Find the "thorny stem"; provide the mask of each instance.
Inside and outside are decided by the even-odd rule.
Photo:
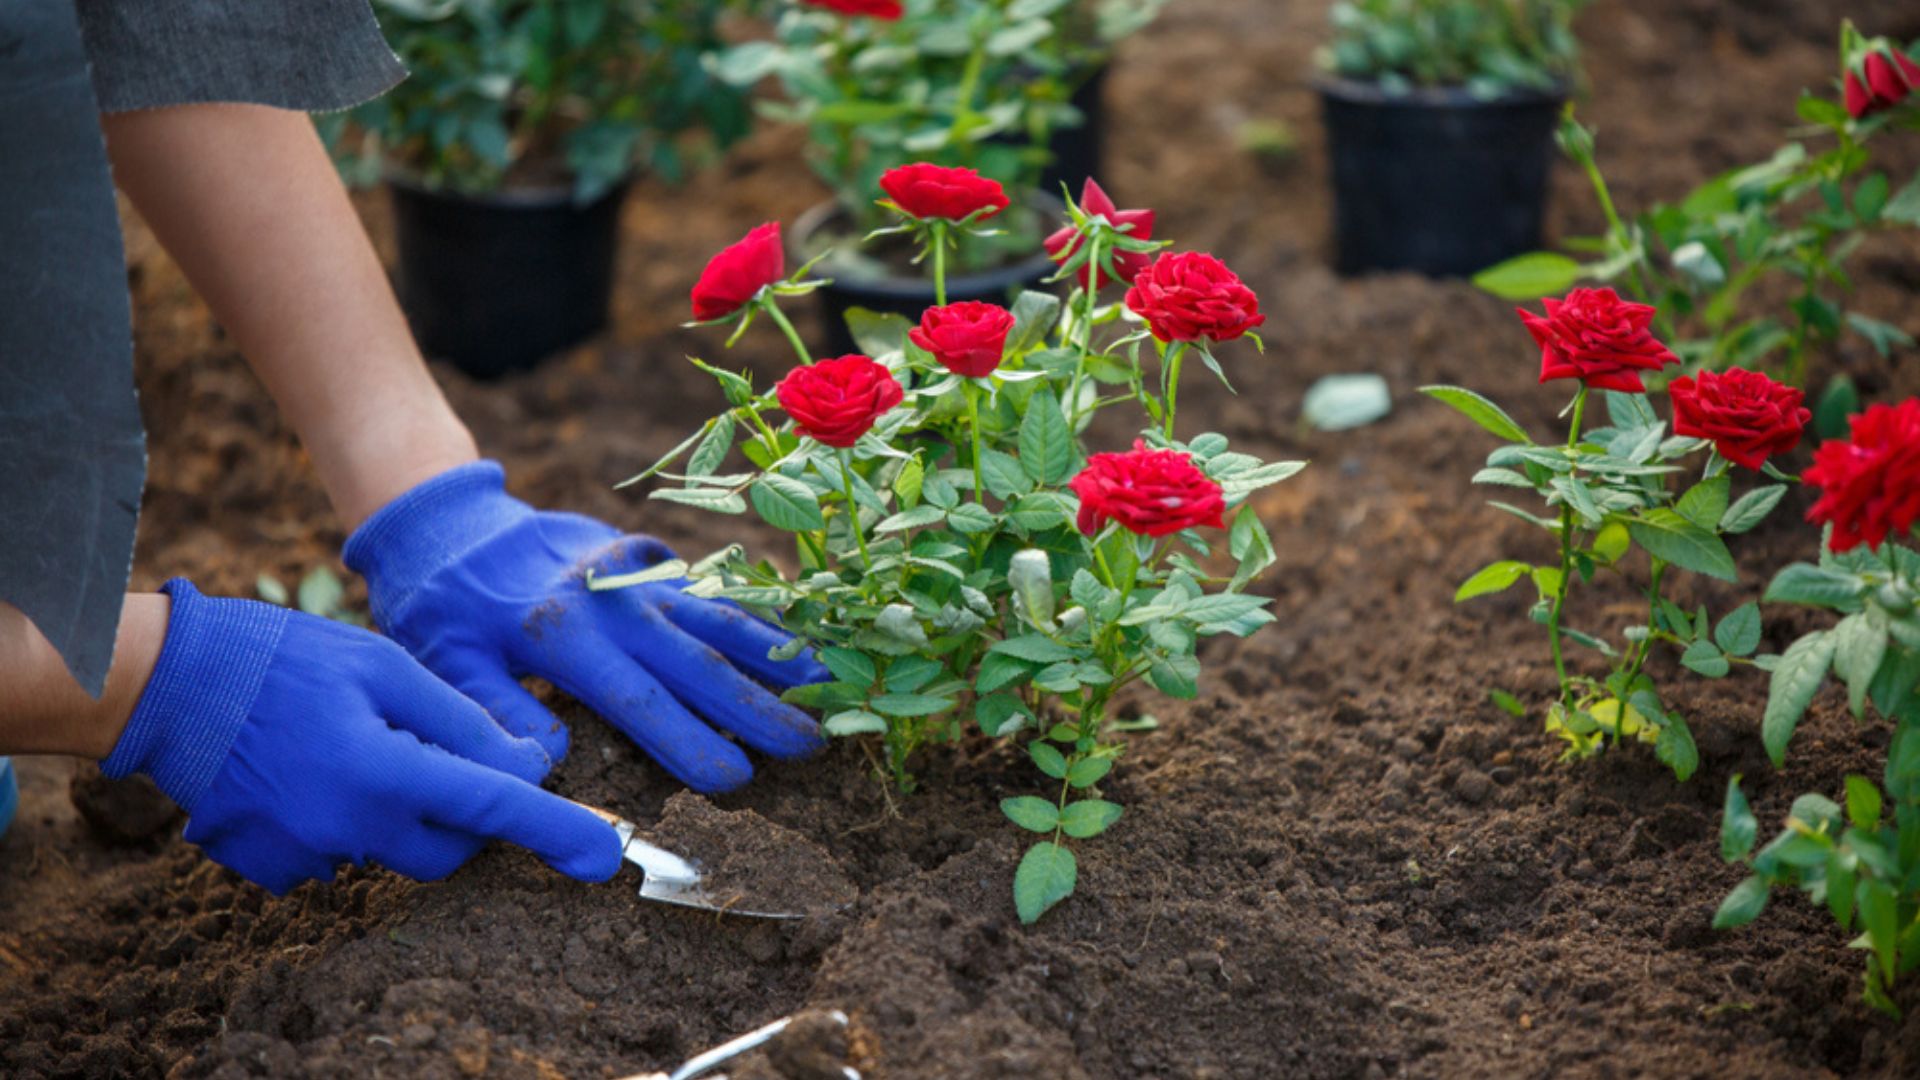
[[[1185,341],[1175,341],[1169,346],[1163,362],[1166,367],[1167,388],[1166,393],[1166,412],[1164,426],[1164,435],[1171,442],[1174,434],[1178,386],[1184,354],[1188,346]]]
[[[948,225],[944,220],[936,220],[931,224],[932,250],[936,306],[947,306],[946,269],[945,263],[947,231]]]
[[[1658,604],[1663,576],[1668,564],[1658,557],[1652,557],[1650,581],[1648,592],[1649,600],[1648,635],[1637,647],[1631,655],[1631,662],[1623,686],[1629,687],[1633,680],[1637,678],[1651,652],[1658,618]]]
[[[1563,506],[1560,518],[1560,578],[1548,622],[1551,649],[1559,684],[1562,709],[1570,708],[1570,691],[1563,646],[1561,624],[1562,614],[1574,572],[1573,547],[1575,515],[1570,503]],[[1577,446],[1589,389],[1583,384],[1575,399],[1567,448],[1571,450]]]
[[[982,470],[982,435],[978,409],[979,387],[973,380],[967,380],[964,384],[968,409],[972,448],[971,461],[975,502],[984,505],[984,490]]]
[[[796,329],[780,310],[776,301],[769,296],[761,302],[771,318],[779,327],[793,348],[802,366],[810,366],[814,361]]]
[[[859,509],[854,492],[852,464],[849,450],[841,449],[838,455],[841,471],[842,488],[847,502],[848,525],[855,539],[865,568],[871,569],[873,565],[859,520]]]

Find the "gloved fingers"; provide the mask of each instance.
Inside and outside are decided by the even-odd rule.
[[[536,783],[545,777],[552,765],[544,745],[531,738],[517,737],[495,722],[487,709],[411,661],[395,670],[393,677],[378,688],[383,719],[392,727],[481,765]]]
[[[553,765],[566,757],[569,740],[567,728],[538,698],[524,687],[503,662],[476,655],[462,657],[438,665],[448,683],[479,706],[509,735],[536,742],[547,758],[539,776],[522,776],[537,783]]]
[[[622,860],[622,849],[613,827],[583,807],[522,780],[451,755],[440,758],[413,788],[425,820],[467,837],[504,840],[528,849],[554,869],[576,879],[592,882],[609,880],[618,870]]]
[[[638,533],[620,537],[593,550],[579,564],[582,575],[590,569],[595,577],[605,577],[636,572],[647,569],[674,556],[672,549],[656,538]]]
[[[830,680],[831,674],[814,658],[811,649],[783,662],[769,659],[769,651],[789,643],[793,637],[735,606],[677,594],[655,599],[655,607],[681,629],[720,652],[737,667],[761,682],[781,689]]]
[[[699,639],[679,629],[662,614],[639,604],[602,618],[606,633],[681,701],[711,723],[735,735],[752,748],[776,757],[791,758],[813,753],[823,744],[816,723],[804,713],[780,700],[728,662],[725,656]]]
[[[436,881],[448,877],[476,855],[485,845],[486,839],[425,823],[406,834],[407,842],[386,847],[372,854],[373,861],[404,876],[422,881]]]
[[[744,752],[696,717],[645,668],[611,642],[597,636],[582,635],[570,642],[567,653],[554,658],[555,670],[541,673],[624,733],[667,771],[698,792],[718,792],[737,788],[752,778],[752,768]]]

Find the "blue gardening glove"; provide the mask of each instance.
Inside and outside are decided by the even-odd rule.
[[[533,784],[549,766],[538,744],[506,735],[473,703],[420,667],[401,647],[372,633],[263,603],[205,597],[181,579],[163,589],[173,598],[167,636],[145,691],[102,771],[113,778],[145,772],[190,815],[184,837],[224,865],[279,894],[308,879],[330,880],[341,863],[376,863],[420,880],[444,878],[496,837],[527,847],[560,872],[588,881],[607,880],[621,867],[621,848],[614,830],[588,811]]]
[[[816,723],[761,684],[782,688],[823,679],[826,673],[809,655],[776,662],[768,654],[791,638],[733,606],[689,597],[670,581],[601,592],[587,589],[586,572],[604,576],[639,571],[672,556],[664,544],[579,515],[535,511],[504,492],[504,471],[494,462],[475,462],[426,481],[382,508],[348,539],[344,560],[367,578],[375,621],[426,666],[486,708],[510,733],[537,738],[555,761],[565,754],[566,729],[517,679],[541,676],[594,709],[687,785],[704,793],[736,788],[753,775],[747,755],[722,730],[758,752],[785,759],[805,755],[822,745]]]

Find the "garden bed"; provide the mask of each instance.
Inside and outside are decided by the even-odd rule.
[[[1281,558],[1266,580],[1280,620],[1244,641],[1215,641],[1198,701],[1132,700],[1161,723],[1138,735],[1107,786],[1129,811],[1106,837],[1080,845],[1080,889],[1033,928],[1018,925],[1006,884],[1024,842],[995,804],[1032,789],[1031,764],[984,739],[927,758],[920,792],[895,804],[850,742],[809,763],[764,766],[753,786],[717,801],[793,828],[829,850],[862,894],[845,912],[787,925],[728,920],[638,901],[632,880],[580,886],[515,850],[491,850],[445,883],[418,885],[372,871],[275,899],[210,864],[177,836],[111,847],[69,805],[65,761],[25,761],[22,820],[0,845],[0,1072],[9,1075],[618,1076],[660,1067],[778,1016],[813,1006],[852,1014],[851,1061],[872,1077],[1806,1076],[1920,1074],[1920,996],[1907,987],[1903,1023],[1858,1002],[1860,959],[1824,914],[1785,894],[1755,927],[1717,934],[1708,921],[1741,872],[1720,862],[1716,835],[1725,780],[1737,771],[1764,824],[1802,790],[1837,792],[1845,772],[1875,772],[1886,729],[1854,726],[1836,689],[1822,695],[1780,774],[1768,765],[1756,731],[1766,687],[1753,673],[1716,682],[1665,672],[1700,745],[1700,774],[1682,785],[1642,747],[1565,767],[1553,738],[1487,703],[1496,685],[1538,708],[1554,690],[1543,639],[1513,596],[1455,608],[1453,585],[1495,557],[1545,554],[1542,535],[1485,507],[1466,481],[1492,440],[1413,388],[1440,381],[1487,391],[1540,431],[1564,394],[1534,386],[1537,356],[1510,308],[1464,285],[1401,277],[1340,281],[1325,266],[1327,198],[1307,74],[1325,6],[1313,0],[1181,0],[1166,17],[1153,55],[1115,68],[1111,187],[1121,205],[1157,207],[1164,233],[1228,260],[1265,299],[1270,354],[1232,363],[1238,397],[1197,379],[1182,402],[1193,418],[1263,456],[1312,458],[1313,468],[1257,498]],[[527,376],[484,387],[447,375],[456,406],[523,497],[657,533],[690,554],[739,538],[712,517],[610,491],[718,406],[711,382],[679,358],[719,352],[715,335],[679,332],[691,272],[745,227],[811,203],[789,142],[759,138],[718,176],[680,193],[645,185],[631,201],[614,339]],[[153,461],[135,587],[183,573],[209,591],[247,596],[261,571],[288,579],[335,558],[342,535],[289,433],[171,266],[139,235],[130,252]],[[1796,90],[1831,78],[1837,5],[1633,2],[1597,7],[1584,25],[1597,97],[1585,108],[1623,203],[1669,196],[1777,144]],[[575,736],[552,787],[649,823],[678,786],[608,727],[550,694]],[[1399,409],[1383,424],[1333,436],[1296,429],[1301,394],[1321,374],[1369,370],[1388,378]],[[1769,526],[1734,542],[1747,575],[1737,588],[1687,577],[1676,598],[1730,610],[1808,548],[1797,493]],[[1920,250],[1891,246],[1860,256],[1858,309],[1920,333]],[[1853,342],[1816,365],[1813,385],[1840,368],[1882,400],[1920,393],[1914,356],[1890,367]],[[1193,151],[1231,146],[1241,120],[1278,117],[1295,126],[1306,149],[1288,164]],[[1557,177],[1555,228],[1591,232],[1596,214],[1577,175]],[[769,376],[787,363],[779,339],[755,330],[738,355]],[[1622,622],[1634,597],[1620,589],[1586,598],[1585,626]],[[1814,618],[1771,608],[1766,648],[1782,648]],[[1903,39],[1920,35],[1885,2],[1851,14]]]

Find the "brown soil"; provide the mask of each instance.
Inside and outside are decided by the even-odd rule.
[[[924,1078],[1920,1076],[1920,1018],[1887,1020],[1858,1003],[1860,957],[1821,911],[1783,895],[1753,929],[1716,934],[1709,916],[1739,875],[1717,858],[1717,803],[1733,772],[1770,823],[1801,790],[1836,791],[1845,772],[1876,772],[1886,729],[1852,724],[1834,692],[1820,698],[1784,773],[1767,765],[1756,734],[1764,686],[1660,670],[1701,744],[1701,773],[1684,786],[1638,749],[1562,766],[1550,737],[1486,704],[1489,685],[1542,704],[1553,675],[1517,595],[1454,607],[1452,584],[1495,556],[1546,556],[1540,536],[1485,506],[1467,482],[1489,439],[1413,390],[1435,380],[1476,386],[1545,431],[1563,393],[1534,384],[1530,350],[1509,309],[1462,284],[1395,277],[1343,282],[1325,268],[1327,201],[1307,66],[1325,6],[1315,0],[1182,0],[1115,70],[1112,189],[1122,204],[1159,207],[1161,234],[1220,254],[1259,290],[1272,317],[1269,357],[1234,354],[1238,398],[1194,378],[1188,412],[1262,455],[1313,458],[1314,467],[1260,500],[1282,556],[1268,584],[1281,619],[1249,640],[1209,646],[1202,698],[1186,704],[1140,699],[1159,719],[1103,787],[1129,813],[1108,837],[1081,845],[1080,891],[1033,928],[1016,923],[1007,885],[1022,842],[995,803],[1038,786],[1030,764],[984,740],[928,757],[921,790],[894,811],[857,745],[839,744],[811,763],[772,765],[721,809],[752,812],[823,847],[860,892],[845,912],[780,924],[638,903],[628,887],[565,881],[519,850],[492,849],[445,883],[415,884],[372,870],[275,900],[206,861],[172,833],[128,848],[101,843],[70,808],[66,762],[24,761],[25,809],[0,849],[0,1072],[10,1076],[617,1076],[659,1068],[794,1010],[844,1008],[853,1018],[846,1059],[873,1077]],[[536,373],[487,387],[442,372],[455,403],[523,496],[658,533],[691,553],[743,538],[777,553],[769,535],[610,490],[720,402],[682,354],[719,352],[717,335],[679,332],[688,280],[709,253],[761,220],[792,217],[814,199],[789,138],[756,138],[721,173],[678,193],[647,187],[631,205],[616,334]],[[138,232],[131,256],[153,467],[135,585],[184,573],[211,591],[245,595],[261,571],[287,579],[334,557],[343,536],[287,428],[172,268]],[[1795,90],[1829,80],[1838,3],[1620,0],[1595,6],[1585,23],[1604,156],[1625,204],[1678,195],[1699,178],[1766,153],[1790,119]],[[576,737],[553,787],[641,822],[657,821],[677,787],[607,726],[556,698]],[[1382,424],[1337,435],[1295,426],[1303,390],[1322,374],[1372,370],[1388,378],[1400,407]],[[1919,333],[1920,249],[1878,244],[1859,258],[1860,308]],[[1728,609],[1810,545],[1788,514],[1739,544],[1746,576],[1739,588],[1686,581],[1685,598]],[[1920,392],[1911,355],[1891,367],[1851,341],[1821,361],[1886,398]],[[1275,168],[1234,150],[1242,121],[1280,118],[1302,135],[1302,158]],[[1575,175],[1557,178],[1556,228],[1590,231],[1598,216]],[[1908,0],[1849,5],[1868,30],[1920,36]],[[1583,604],[1582,624],[1617,631],[1632,594],[1602,591]],[[766,376],[786,364],[779,339],[757,328],[738,356]],[[1812,623],[1805,614],[1769,610],[1771,648]],[[809,1076],[773,1054],[751,1068]]]
[[[699,795],[684,791],[667,799],[658,822],[637,832],[641,839],[671,851],[692,862],[701,874],[701,890],[724,911],[821,917],[842,910],[858,899],[859,889],[840,869],[830,852],[801,833],[772,822],[751,810],[725,811]]]

